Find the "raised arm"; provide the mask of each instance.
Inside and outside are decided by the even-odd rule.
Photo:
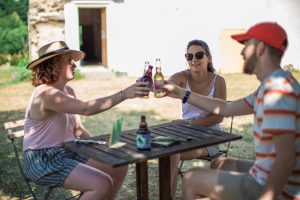
[[[67,95],[63,92],[53,87],[49,86],[42,88],[43,91],[37,96],[35,101],[41,101],[45,103],[40,104],[42,110],[47,110],[57,112],[61,112],[73,114],[85,115],[87,116],[96,114],[104,111],[111,108],[124,100],[136,97],[139,97],[147,95],[150,89],[144,86],[148,83],[138,82],[114,94],[109,96],[88,101],[82,101],[71,97]]]
[[[216,98],[212,98],[197,94],[192,92],[189,96],[187,100],[189,103],[200,108],[209,112],[217,115],[221,115],[225,117],[240,115],[244,115],[251,114],[253,113],[253,109],[246,103],[244,99],[240,99],[235,101],[229,102],[224,101],[226,100]],[[169,81],[165,81],[165,83],[164,88],[167,95],[168,96],[179,99],[183,99],[183,98],[186,94],[186,90],[177,86]]]
[[[186,84],[186,75],[184,71],[180,71],[182,72],[178,72],[172,75],[168,80],[170,82],[171,82],[176,85],[183,88]]]
[[[290,133],[291,134],[273,134],[273,140],[275,143],[276,153],[276,157],[271,170],[269,173],[266,183],[262,192],[260,196],[259,200],[263,200],[276,199],[281,193],[283,188],[292,172],[296,162],[296,153],[295,146],[290,144],[294,144],[295,139],[295,135]]]

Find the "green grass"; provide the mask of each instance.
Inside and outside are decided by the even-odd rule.
[[[0,200],[21,199],[30,199],[29,194],[19,174],[13,152],[12,146],[6,138],[6,134],[2,126],[3,122],[23,118],[26,105],[33,89],[29,82],[20,82],[22,83],[0,85],[0,178]],[[148,99],[140,99],[128,100],[117,106],[109,110],[97,115],[87,117],[83,116],[82,120],[86,128],[94,135],[106,134],[111,131],[112,120],[124,115],[123,130],[133,129],[138,127],[140,115],[145,114],[147,118],[148,125],[152,125],[180,118],[180,101],[174,100],[169,98],[157,99],[151,97]],[[115,92],[136,81],[136,77],[118,76],[111,74],[99,75],[99,78],[93,79],[84,78],[72,81],[71,85],[74,87],[79,99],[85,100],[107,95]],[[229,153],[229,157],[234,157],[253,160],[254,156],[252,142],[251,128],[252,122],[252,116],[234,117],[233,133],[242,135],[243,139],[231,143],[231,147]],[[224,74],[227,85],[228,100],[232,100],[241,98],[253,91],[258,87],[259,83],[254,76],[250,76],[241,74]],[[135,170],[134,165],[130,165],[128,173],[123,185],[118,195],[117,200],[131,200],[136,198],[135,183]],[[157,160],[151,160],[149,163],[149,191],[151,200],[159,199]],[[204,166],[203,162],[194,160],[185,162],[184,169],[188,169],[197,166]],[[70,194],[70,192],[60,190],[55,191],[51,199],[59,199]],[[228,131],[230,123],[229,119],[225,119],[222,125],[223,129]],[[35,189],[40,195],[44,191],[42,187],[36,187]],[[0,75],[0,82],[5,81],[5,76]],[[182,199],[180,187],[178,188],[179,199]],[[0,74],[8,73],[2,68],[0,68]],[[300,80],[300,73],[294,75]],[[21,154],[21,148],[22,144],[19,143],[19,151]]]
[[[1,70],[0,77],[0,86],[7,86],[30,81],[32,76],[31,75],[31,71],[27,70],[24,66],[0,66],[0,72]],[[84,77],[84,75],[80,73],[78,69],[76,69],[75,72],[74,76],[75,80],[83,79]]]
[[[13,66],[15,67],[5,66],[1,66],[0,69],[1,69],[0,80],[0,86],[3,86],[10,85],[26,81],[29,81],[31,77],[31,72],[23,67]]]

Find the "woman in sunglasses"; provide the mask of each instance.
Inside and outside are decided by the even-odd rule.
[[[185,56],[188,65],[188,69],[176,73],[170,77],[169,81],[187,90],[203,95],[226,100],[226,84],[224,78],[216,74],[213,66],[211,52],[206,42],[199,40],[193,40],[188,43]],[[216,129],[220,129],[220,124],[224,118],[218,115],[210,114],[188,103],[183,98],[182,107],[182,118],[192,124],[210,127]],[[175,194],[177,182],[177,168],[179,160],[189,160],[205,156],[215,156],[219,151],[219,146],[211,146],[206,148],[202,148],[186,152],[172,157],[171,174],[173,187],[173,194]]]

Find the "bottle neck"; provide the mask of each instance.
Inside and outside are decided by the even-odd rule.
[[[148,71],[149,63],[150,62],[145,62],[144,70],[144,74]]]
[[[161,73],[161,67],[156,67],[156,73]]]
[[[160,68],[161,67],[161,63],[160,59],[156,59],[156,67],[158,68],[159,67]]]
[[[152,67],[149,67],[148,70],[148,75],[152,75]]]

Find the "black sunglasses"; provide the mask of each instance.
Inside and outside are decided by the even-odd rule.
[[[206,53],[202,51],[198,51],[200,52],[195,53],[195,58],[198,60],[201,60],[204,56],[205,54],[206,56]],[[192,61],[194,56],[194,54],[190,53],[186,53],[185,56],[186,60],[188,61]]]

